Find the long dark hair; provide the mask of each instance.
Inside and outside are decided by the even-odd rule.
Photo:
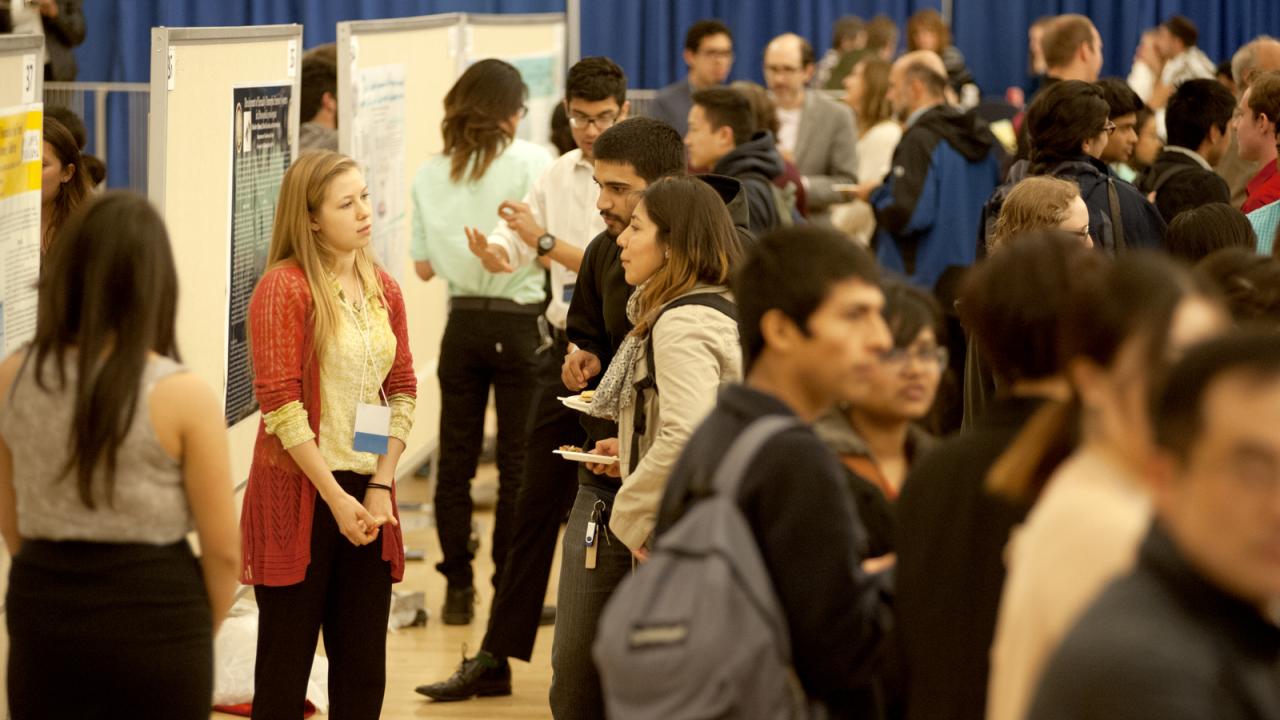
[[[528,90],[515,66],[500,60],[486,59],[473,65],[457,80],[444,99],[445,116],[441,126],[445,152],[451,159],[451,181],[460,182],[464,180],[478,181],[513,138],[511,132],[501,124],[522,111]]]
[[[1178,306],[1187,297],[1219,298],[1216,291],[1202,275],[1194,272],[1169,257],[1151,252],[1134,252],[1123,255],[1097,272],[1076,279],[1059,323],[1058,353],[1060,365],[1065,370],[1073,359],[1087,359],[1101,367],[1111,367],[1124,344],[1132,338],[1141,338],[1149,390],[1158,386],[1169,364],[1168,351],[1169,331]],[[987,481],[989,489],[1019,501],[1034,500],[1057,465],[1071,452],[1083,408],[1075,387],[1068,402],[1047,402],[1031,419],[991,469]]]
[[[40,239],[42,252],[47,252],[60,226],[64,224],[77,207],[90,195],[91,187],[89,176],[85,170],[80,148],[73,133],[65,124],[50,116],[45,116],[43,122],[43,141],[51,146],[55,155],[64,168],[72,168],[71,178],[66,182],[61,184],[54,202],[52,218],[48,224],[46,235]]]
[[[742,255],[742,247],[735,227],[722,198],[710,185],[695,177],[664,177],[645,190],[642,200],[647,214],[656,226],[659,239],[669,248],[669,259],[647,283],[638,302],[641,319],[631,332],[642,338],[651,330],[651,316],[664,304],[690,291],[698,284],[727,285]]]
[[[1110,113],[1110,106],[1106,103],[1102,91],[1094,84],[1076,80],[1065,80],[1053,84],[1041,92],[1027,110],[1026,123],[1031,150],[1031,174],[1044,174],[1055,164],[1084,157],[1083,143],[1103,132]]]
[[[117,454],[135,416],[142,376],[150,351],[178,360],[174,326],[178,289],[169,239],[162,219],[144,197],[125,191],[111,191],[87,204],[69,218],[45,258],[39,283],[37,328],[27,360],[34,361],[34,377],[39,387],[49,390],[45,375],[48,360],[53,360],[56,389],[67,388],[66,352],[73,349],[77,367],[74,411],[69,436],[70,451],[64,474],[76,473],[80,499],[87,507],[94,508],[93,478],[99,469],[103,470],[104,490],[109,502],[114,488]]]

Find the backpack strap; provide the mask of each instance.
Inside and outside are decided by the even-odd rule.
[[[645,391],[651,390],[657,393],[656,372],[653,336],[658,320],[667,312],[678,307],[693,305],[712,307],[733,320],[737,319],[736,304],[716,292],[702,292],[686,295],[671,301],[659,310],[650,327],[645,346],[646,377],[635,382],[633,386],[636,393],[633,422],[632,458],[639,458],[639,438],[646,432],[647,424],[643,400]]]
[[[756,419],[740,433],[722,457],[715,473],[710,482],[710,490],[716,494],[736,498],[747,469],[760,451],[771,438],[782,432],[802,425],[801,421],[794,416],[780,415],[768,415]]]
[[[651,380],[644,389],[653,389],[657,392],[653,339],[653,330],[656,326],[659,319],[668,311],[683,306],[696,305],[710,307],[717,310],[731,319],[737,320],[736,304],[718,293],[712,292],[685,295],[672,301],[663,307],[655,317],[646,339],[646,357],[647,378],[637,383],[637,390],[640,390],[639,385],[647,380]]]
[[[1196,169],[1198,167],[1188,164],[1179,163],[1172,164],[1156,177],[1152,183],[1150,192],[1158,194],[1163,185],[1176,176],[1184,172]]]
[[[1117,255],[1123,253],[1127,248],[1122,221],[1122,213],[1114,179],[1109,174],[1107,178],[1108,194],[1108,201],[1111,221],[1113,227],[1114,251]]]

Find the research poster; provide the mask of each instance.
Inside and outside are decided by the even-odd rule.
[[[225,405],[226,423],[231,426],[252,415],[257,409],[252,383],[246,321],[252,293],[266,266],[277,200],[283,177],[293,157],[288,124],[292,90],[290,85],[233,88],[232,103],[231,216],[228,266],[227,305],[228,330]]]
[[[35,331],[37,300],[36,283],[39,275],[40,259],[41,165],[43,112],[40,103],[0,109],[0,348],[6,356],[31,339]]]
[[[354,119],[353,156],[363,169],[373,212],[371,244],[380,263],[401,285],[406,282],[407,249],[406,208],[408,194],[405,185],[405,67],[402,63],[364,68],[356,75],[355,86],[357,111]]]
[[[541,54],[497,56],[516,67],[528,89],[526,104],[529,111],[518,127],[517,137],[544,145],[555,155],[559,154],[550,141],[550,122],[556,106],[563,96],[563,81],[562,60],[560,54]],[[482,58],[471,58],[471,64]]]

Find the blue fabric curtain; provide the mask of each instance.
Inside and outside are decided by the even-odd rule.
[[[686,70],[681,56],[685,31],[695,20],[714,17],[725,21],[735,34],[736,58],[731,78],[762,81],[762,51],[770,38],[783,32],[793,31],[809,39],[820,56],[830,45],[830,32],[837,17],[852,13],[865,19],[884,12],[904,30],[907,17],[923,8],[941,9],[938,0],[589,0],[582,2],[582,54],[611,56],[627,71],[633,87],[657,88],[681,78]],[[1228,59],[1241,45],[1260,34],[1280,35],[1280,2],[1273,0],[1030,0],[1015,3],[995,0],[953,0],[952,36],[986,94],[1001,95],[1009,85],[1023,85],[1027,74],[1027,28],[1039,16],[1073,12],[1090,16],[1099,29],[1104,45],[1104,75],[1127,76],[1141,32],[1175,14],[1187,15],[1200,30],[1199,46],[1215,61]],[[906,46],[905,37],[900,37],[900,50]]]
[[[828,48],[834,20],[851,13],[867,18],[883,12],[904,28],[907,17],[921,8],[939,9],[941,0],[581,0],[581,47],[583,55],[608,55],[627,71],[632,87],[657,88],[681,78],[686,71],[681,55],[686,28],[698,19],[716,17],[726,22],[734,32],[737,57],[730,78],[761,81],[763,47],[777,34],[793,30],[809,39],[819,55]],[[1024,84],[1027,71],[1026,27],[1039,16],[1073,11],[1091,16],[1103,37],[1106,75],[1126,76],[1141,32],[1173,14],[1185,14],[1199,26],[1201,47],[1213,60],[1227,59],[1241,44],[1262,33],[1280,36],[1280,0],[1024,0],[1016,3],[997,0],[953,0],[953,37],[986,94],[999,96],[1007,86]],[[565,0],[218,0],[96,0],[83,6],[89,30],[86,43],[77,49],[81,80],[146,82],[149,78],[150,27],[157,26],[219,26],[302,22],[306,47],[333,40],[339,20],[399,17],[448,12],[499,13],[559,12],[565,10]],[[113,158],[122,158],[127,138],[125,103],[115,101],[109,106]],[[125,185],[125,163],[112,161],[109,171],[112,185]]]
[[[95,0],[84,4],[88,33],[85,44],[77,49],[81,80],[147,82],[149,78],[150,29],[154,26],[226,26],[295,23],[304,24],[304,45],[308,47],[335,40],[337,21],[411,16],[449,12],[500,13],[562,12],[565,8],[564,0],[220,0]]]
[[[1103,38],[1104,56],[1103,76],[1128,77],[1135,50],[1145,29],[1155,26],[1174,14],[1185,15],[1197,25],[1199,32],[1198,46],[1215,62],[1226,60],[1242,45],[1258,35],[1280,33],[1280,2],[1268,0],[1027,0],[1021,3],[956,0],[952,27],[955,44],[965,55],[974,74],[986,94],[1002,94],[1007,86],[1023,84],[1028,75],[1027,27],[1040,16],[1071,12],[1090,16]]]
[[[686,72],[681,57],[684,32],[693,21],[714,16],[724,20],[735,32],[737,52],[732,78],[760,80],[762,50],[770,38],[784,31],[795,31],[811,40],[820,55],[829,45],[832,25],[840,15],[856,14],[866,18],[883,12],[903,26],[909,14],[923,8],[939,8],[940,0],[585,0],[582,4],[582,54],[612,56],[628,72],[634,87],[656,88],[678,79]],[[1066,12],[1089,14],[1103,35],[1107,74],[1126,75],[1141,32],[1172,14],[1185,14],[1200,26],[1200,46],[1215,60],[1227,59],[1242,43],[1261,33],[1280,34],[1280,1],[1263,0],[1027,0],[1018,4],[987,0],[954,0],[953,36],[986,92],[995,93],[1024,80],[1027,56],[1026,28],[1038,16]],[[89,31],[87,42],[77,50],[82,80],[147,81],[151,26],[212,26],[300,22],[305,26],[305,46],[332,41],[339,20],[409,16],[445,12],[516,13],[564,11],[564,0],[227,0],[218,2],[198,0],[98,0],[84,5]]]
[[[883,12],[904,28],[907,17],[917,10],[927,8],[940,9],[940,0],[586,0],[582,4],[581,33],[581,55],[606,55],[615,60],[627,73],[631,87],[658,88],[682,78],[688,72],[682,58],[685,31],[693,22],[706,18],[719,18],[734,32],[736,58],[730,78],[763,82],[762,60],[764,48],[773,37],[784,32],[796,32],[811,41],[819,58],[830,46],[832,29],[837,18],[851,13],[867,19]],[[905,46],[905,39],[900,37],[900,46]]]

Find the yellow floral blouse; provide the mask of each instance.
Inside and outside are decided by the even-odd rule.
[[[376,287],[365,288],[364,310],[357,309],[350,304],[335,275],[329,274],[330,286],[342,309],[334,334],[320,361],[321,413],[319,449],[330,470],[373,474],[379,457],[372,453],[358,452],[353,449],[356,408],[359,403],[382,404],[381,387],[394,362],[397,346],[386,308],[378,302]],[[264,416],[266,431],[278,437],[287,449],[314,439],[303,404],[295,400]],[[391,409],[390,436],[406,442],[411,428],[416,400],[408,395],[393,395],[386,399]]]

